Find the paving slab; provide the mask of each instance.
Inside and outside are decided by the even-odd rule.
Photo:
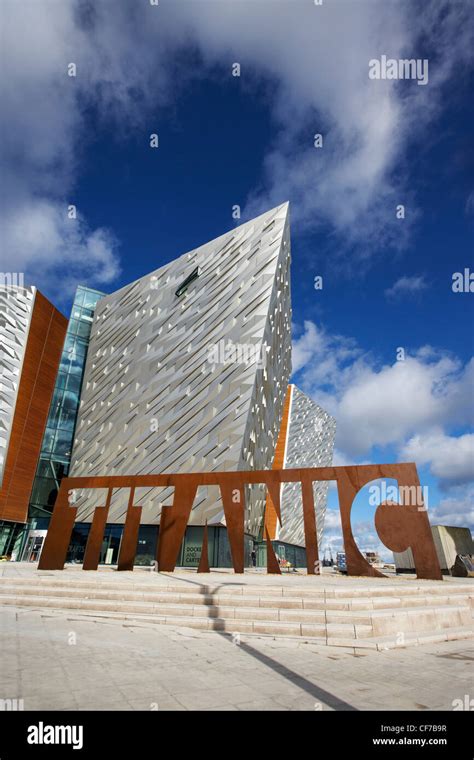
[[[453,701],[472,693],[474,653],[472,640],[449,640],[434,630],[421,645],[406,649],[394,647],[382,652],[360,640],[360,651],[344,645],[337,647],[318,642],[242,634],[237,641],[226,631],[194,629],[180,624],[154,624],[111,617],[103,619],[59,607],[53,609],[7,606],[0,609],[0,698],[24,699],[25,709],[200,710],[327,710],[404,709],[429,710],[452,709]],[[94,585],[109,584],[115,588],[138,585],[154,588],[182,585],[193,588],[231,589],[235,595],[261,586],[264,599],[304,592],[309,600],[318,598],[316,592],[341,601],[358,592],[357,600],[387,599],[387,589],[407,589],[427,588],[426,597],[438,593],[441,606],[447,598],[438,589],[449,588],[449,597],[472,590],[472,583],[457,578],[435,583],[392,577],[374,586],[374,579],[317,578],[293,574],[278,580],[259,573],[247,573],[242,577],[216,572],[202,578],[184,570],[174,574],[158,574],[143,570],[123,574],[108,570],[95,573]],[[34,567],[21,567],[19,563],[5,563],[0,568],[0,579],[24,581],[37,577]],[[65,571],[37,574],[71,586],[91,577],[76,567],[67,567]],[[344,634],[345,627],[331,623],[335,641]],[[290,629],[293,615],[289,606],[283,614]],[[262,635],[267,625],[263,619],[259,624]],[[359,632],[365,635],[362,623]]]

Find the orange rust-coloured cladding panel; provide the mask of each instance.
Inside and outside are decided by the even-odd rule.
[[[288,385],[283,411],[279,434],[276,447],[272,469],[280,469],[284,468],[289,421],[292,391],[293,385]],[[275,539],[277,530],[277,522],[278,516],[271,495],[267,492],[264,525],[264,536],[269,536],[271,540]]]
[[[26,522],[30,497],[43,437],[67,328],[68,320],[37,290],[34,303],[25,350],[5,464],[3,481],[0,490],[0,519],[21,522]]]

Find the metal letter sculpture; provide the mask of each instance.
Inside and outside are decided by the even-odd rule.
[[[198,486],[218,485],[221,492],[234,572],[244,573],[244,551],[245,485],[264,482],[280,522],[280,485],[287,482],[302,482],[304,526],[308,575],[318,573],[319,564],[316,522],[313,493],[313,482],[335,480],[337,484],[348,575],[385,577],[372,567],[358,549],[351,528],[351,511],[355,495],[369,482],[383,478],[397,479],[399,488],[410,494],[421,492],[415,463],[397,464],[227,472],[122,476],[69,477],[62,480],[38,568],[42,570],[63,569],[77,512],[74,502],[70,503],[70,495],[76,489],[107,488],[108,492],[105,506],[96,507],[86,546],[83,570],[97,569],[102,541],[113,488],[130,488],[130,495],[118,561],[118,570],[133,570],[142,506],[134,505],[135,489],[146,487],[174,487],[173,505],[162,507],[157,554],[159,571],[174,571]],[[411,547],[418,578],[442,580],[442,576],[426,510],[415,497],[414,503],[380,504],[375,515],[375,526],[380,539],[390,550],[400,552]],[[280,572],[271,544],[267,539],[267,571],[274,574]],[[203,550],[206,554],[200,567],[201,571],[207,570],[207,530]]]

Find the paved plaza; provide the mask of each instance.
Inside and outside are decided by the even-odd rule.
[[[102,710],[367,710],[452,710],[453,702],[473,693],[474,646],[472,640],[448,641],[386,651],[355,651],[349,648],[328,646],[295,638],[279,638],[192,629],[184,626],[162,625],[151,622],[116,619],[76,610],[3,606],[0,615],[1,662],[0,695],[1,699],[22,699],[24,710]],[[22,577],[32,571],[11,565],[2,567],[2,575]],[[222,573],[222,582],[245,583],[247,578]],[[358,579],[331,579],[326,582],[354,586]],[[321,580],[302,577],[294,580],[298,585]],[[264,585],[276,582],[262,574],[257,582]],[[112,574],[120,585],[130,574]],[[69,569],[62,577],[78,577],[77,570]],[[140,570],[133,577],[143,581],[148,572]],[[156,574],[150,574],[150,582],[162,583]],[[196,576],[187,574],[187,582],[197,582]],[[396,582],[403,584],[412,582],[404,579]]]

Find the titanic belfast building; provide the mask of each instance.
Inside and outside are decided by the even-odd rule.
[[[79,295],[90,303],[88,322],[82,328],[81,359],[74,388],[61,469],[55,469],[55,481],[45,486],[48,498],[39,504],[43,474],[55,465],[47,451],[54,421],[60,419],[67,399],[57,379],[78,362],[75,347],[81,317],[67,321],[58,314],[57,336],[49,373],[57,373],[43,393],[43,436],[30,456],[29,495],[16,529],[18,538],[15,547],[16,559],[38,559],[61,475],[78,477],[251,470],[266,470],[278,467],[330,466],[332,458],[336,421],[291,382],[291,314],[289,206],[284,204],[183,255],[108,296],[80,287]],[[247,485],[245,523],[246,564],[260,560],[267,534],[281,558],[295,565],[305,565],[302,501],[299,483],[282,484],[280,525],[263,485]],[[208,486],[198,490],[179,555],[178,566],[197,567],[205,524],[208,528],[210,566],[231,567],[224,512],[218,487]],[[150,564],[155,556],[162,507],[172,502],[172,488],[137,488],[142,510],[136,557],[137,564]],[[114,565],[117,559],[128,504],[128,490],[117,488],[112,494],[100,559],[101,563]],[[101,503],[101,490],[81,490],[75,496],[77,515],[67,560],[81,563],[95,507]],[[328,483],[313,483],[319,541],[323,531]],[[13,513],[2,482],[0,489],[0,538],[7,535]],[[14,429],[16,413],[13,389],[8,404],[1,403],[1,431]],[[21,386],[23,370],[18,359],[12,384]],[[11,367],[11,360],[2,340],[1,365]],[[6,432],[0,442],[8,457],[9,438]],[[25,297],[19,292],[10,292],[10,301]],[[45,398],[49,398],[49,410],[44,411]]]

